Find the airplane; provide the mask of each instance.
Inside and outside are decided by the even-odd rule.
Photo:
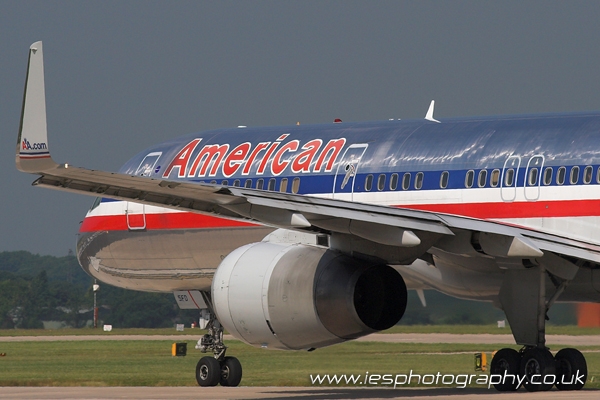
[[[116,173],[59,164],[52,159],[47,137],[42,41],[30,46],[21,120],[16,151],[16,168],[38,176],[32,185],[97,197],[81,225],[76,252],[82,268],[94,278],[127,289],[173,293],[180,306],[199,309],[202,323],[208,330],[195,347],[210,355],[200,358],[195,371],[199,386],[238,386],[243,370],[238,358],[226,355],[223,330],[251,346],[269,349],[310,351],[387,329],[399,322],[405,312],[408,289],[433,289],[459,298],[491,302],[504,311],[520,351],[505,347],[494,354],[489,373],[526,376],[523,385],[527,391],[580,390],[587,379],[587,362],[579,350],[565,347],[553,355],[545,343],[546,314],[556,301],[600,303],[600,112],[433,119],[433,101],[424,119],[320,124],[253,128],[244,126],[194,133],[150,147],[134,156]],[[520,383],[508,380],[494,385],[498,391],[515,391]]]

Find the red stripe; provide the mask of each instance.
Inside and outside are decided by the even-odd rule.
[[[49,154],[43,155],[31,155],[21,154],[20,153],[19,158],[26,159],[37,159],[46,158],[50,158],[50,156]]]
[[[573,217],[600,216],[600,200],[571,200],[567,201],[547,201],[523,202],[468,203],[440,204],[397,205],[394,207],[429,211],[441,213],[459,215],[482,219],[530,218],[555,217]]]
[[[189,296],[192,300],[198,309],[200,309],[200,308],[191,294],[191,291],[188,290],[188,294]]]
[[[508,202],[484,203],[425,204],[395,205],[394,207],[428,211],[449,214],[459,215],[482,219],[532,218],[553,217],[575,217],[600,216],[600,200],[571,200],[566,201]],[[171,229],[194,229],[257,226],[254,224],[193,213],[180,213],[146,214],[146,228],[150,230]],[[79,232],[90,232],[106,230],[113,231],[121,231],[128,230],[126,215],[120,215],[85,217]],[[143,221],[140,215],[130,215],[130,224],[137,226],[143,225]]]
[[[244,222],[186,212],[180,213],[146,214],[146,229],[150,230],[171,229],[193,229],[210,228],[233,227],[251,227],[256,225]],[[82,223],[80,228],[80,232],[110,231],[123,231],[129,229],[127,224],[126,215],[121,215],[99,216],[86,217]],[[143,226],[141,214],[138,215],[130,215],[130,224],[133,226]]]

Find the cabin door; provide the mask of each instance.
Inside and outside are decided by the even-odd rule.
[[[510,156],[506,161],[503,168],[502,172],[501,181],[501,197],[503,201],[508,202],[513,202],[516,198],[517,185],[519,166],[521,161],[519,156]]]
[[[132,202],[127,202],[126,215],[126,221],[129,230],[142,230],[146,229],[146,222],[145,205],[143,204]],[[153,173],[158,173],[160,167],[156,166],[159,159],[163,152],[151,152],[144,157],[137,169],[135,173],[136,176],[150,177]]]
[[[145,205],[143,204],[131,202],[127,202],[126,216],[127,226],[129,230],[142,230],[146,229],[146,224]]]
[[[540,155],[537,155],[529,159],[527,166],[524,182],[524,193],[526,200],[531,201],[538,201],[540,194],[541,177],[544,163],[544,156]]]
[[[336,174],[334,178],[333,189],[333,193],[332,197],[352,201],[353,198],[355,179],[358,174],[359,166],[361,160],[369,144],[353,144],[346,149],[337,165]]]

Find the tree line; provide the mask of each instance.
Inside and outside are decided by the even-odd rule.
[[[0,329],[22,328],[27,329],[39,329],[44,327],[44,321],[60,322],[62,326],[78,328],[89,326],[93,318],[93,292],[92,287],[94,280],[81,269],[75,256],[71,254],[63,257],[42,256],[23,251],[0,253]],[[122,289],[99,282],[100,288],[97,294],[100,322],[122,328],[153,328],[170,327],[178,323],[184,323],[188,325],[197,320],[199,314],[197,310],[180,310],[172,294],[140,292]]]

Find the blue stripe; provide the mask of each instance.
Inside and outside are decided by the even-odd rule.
[[[415,191],[463,189],[467,189],[465,181],[468,170],[463,169],[449,171],[449,177],[448,186],[444,189],[440,187],[441,174],[445,171],[406,171],[398,172],[398,181],[396,190],[391,190],[390,185],[392,173],[372,174],[360,173],[356,176],[354,184],[354,193],[381,192]],[[275,191],[279,191],[282,178],[288,179],[287,192],[291,193],[292,181],[296,177],[301,179],[299,194],[321,194],[332,193],[334,179],[334,175],[292,175],[272,178],[268,177],[257,177],[238,179],[227,179],[228,185],[233,185],[234,180],[239,180],[242,187],[248,179],[252,181],[252,188],[256,188],[257,180],[263,179],[263,190],[267,190],[269,179],[275,179]],[[598,185],[598,168],[600,164],[579,166],[577,184],[570,184],[571,169],[575,166],[566,166],[564,185],[556,184],[557,173],[560,166],[547,166],[538,171],[538,179],[539,185],[527,186],[533,188],[537,186],[543,187],[560,186],[579,186]],[[479,173],[483,169],[474,169],[473,185],[471,189],[491,188],[491,177],[493,169],[485,169],[487,173],[485,186],[479,187],[478,182]],[[516,183],[509,187],[523,188],[526,176],[526,166],[518,169]],[[583,183],[583,174],[586,166],[592,166],[592,181],[588,184]],[[343,190],[339,189],[339,182],[343,179],[343,175],[339,174],[335,193],[352,193],[352,187],[349,183]],[[418,172],[424,173],[422,189],[415,189],[415,178]],[[401,189],[404,173],[411,173],[410,185],[407,190]],[[552,179],[549,185],[543,183],[544,171],[548,168],[552,169]],[[377,183],[379,175],[385,175],[385,185],[382,191],[377,190]],[[365,191],[365,182],[368,175],[373,175],[372,190]],[[189,181],[221,184],[223,180],[194,179]],[[499,181],[502,177],[502,169],[498,168],[500,174]],[[502,187],[500,180],[495,188]]]
[[[46,155],[50,154],[49,151],[44,151],[46,152],[21,152],[18,154],[23,155]]]

